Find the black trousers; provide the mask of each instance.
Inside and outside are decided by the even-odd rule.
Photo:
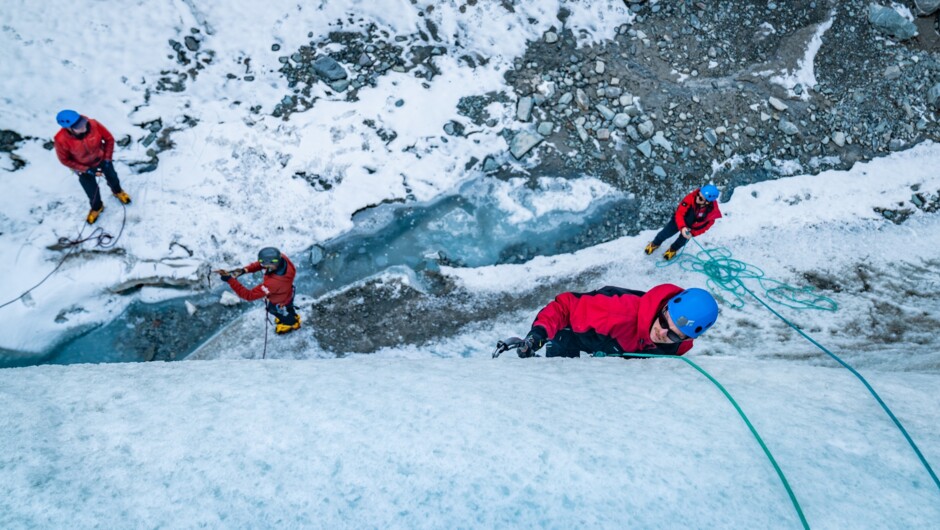
[[[680,232],[673,215],[666,225],[654,238],[652,242],[655,245],[661,245],[667,239]],[[670,249],[677,252],[684,247],[688,240],[687,238],[681,236],[670,245]]]
[[[79,181],[89,200],[91,209],[96,210],[100,210],[103,206],[100,194],[100,190],[94,172],[101,171],[104,175],[107,183],[112,192],[116,194],[122,191],[121,185],[113,165],[110,161],[102,161],[97,167],[90,170],[91,174],[87,171],[79,174]]]
[[[585,351],[577,335],[571,329],[567,328],[559,331],[554,338],[546,343],[546,348],[545,353],[546,357],[580,357],[581,351]]]
[[[271,314],[275,316],[280,324],[291,326],[297,322],[297,317],[296,310],[293,303],[293,297],[288,304],[280,306],[274,304],[269,301],[266,304],[266,310]]]

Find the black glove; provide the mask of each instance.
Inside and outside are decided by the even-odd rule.
[[[543,347],[547,339],[546,333],[541,326],[536,326],[529,332],[524,340],[522,345],[517,348],[517,355],[521,358],[526,358],[535,356],[537,351]]]
[[[231,275],[235,277],[239,277],[247,272],[244,268],[240,268],[230,272]]]
[[[229,282],[227,281],[232,278],[232,277],[231,273],[227,272],[220,272],[220,279],[225,282]]]

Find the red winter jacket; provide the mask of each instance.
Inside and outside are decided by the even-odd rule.
[[[285,255],[280,254],[286,266],[281,268],[285,269],[279,274],[280,268],[274,272],[265,272],[262,283],[249,290],[245,287],[234,277],[230,277],[227,282],[237,295],[244,300],[252,301],[267,297],[268,301],[276,305],[282,306],[290,303],[294,295],[293,281],[296,274],[296,270],[293,264]],[[260,263],[256,261],[244,267],[246,273],[254,273],[262,270]]]
[[[78,137],[63,127],[56,135],[54,141],[56,153],[61,163],[73,170],[80,173],[96,167],[103,161],[109,161],[113,158],[114,144],[114,137],[105,127],[95,120],[83,117],[88,121],[88,129],[85,134]]]
[[[678,344],[658,344],[652,341],[650,331],[654,321],[669,299],[683,291],[680,287],[670,284],[662,284],[646,292],[629,290],[610,286],[588,293],[564,292],[539,312],[533,324],[533,331],[538,333],[537,326],[544,330],[547,339],[553,339],[562,329],[569,328],[576,334],[583,347],[590,353],[601,351],[609,354],[649,352],[663,354],[682,355],[692,348],[693,340],[684,341]]]
[[[714,223],[717,219],[722,217],[717,201],[710,201],[701,206],[696,203],[695,199],[701,189],[697,188],[686,196],[680,203],[675,214],[675,221],[680,231],[684,228],[689,227],[692,235],[697,236],[708,230]]]

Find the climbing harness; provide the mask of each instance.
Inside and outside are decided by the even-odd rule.
[[[23,298],[46,281],[57,272],[69,257],[86,242],[95,241],[93,248],[107,250],[115,247],[123,233],[126,225],[126,206],[122,202],[123,216],[120,230],[117,236],[113,236],[101,227],[97,227],[88,236],[83,238],[84,230],[89,226],[85,221],[77,237],[73,239],[65,237],[60,237],[56,244],[46,247],[51,250],[68,250],[51,271],[40,281],[18,296],[0,305],[1,309]]]
[[[742,282],[740,278],[756,278],[771,300],[785,306],[800,309],[816,309],[835,311],[838,306],[831,299],[812,294],[811,290],[797,289],[777,281],[763,279],[763,272],[755,268],[756,272],[748,272],[748,265],[730,258],[730,252],[723,248],[716,251],[708,251],[696,239],[691,238],[702,251],[693,259],[686,258],[683,262],[692,264],[683,268],[707,274],[710,287],[716,285],[731,293],[739,303],[731,303],[732,307],[742,307],[744,294],[750,295],[784,323],[836,361],[859,379],[900,431],[936,485],[940,490],[940,480],[902,424],[874,389],[862,375],[847,363],[780,314]],[[764,282],[770,282],[777,285],[768,289]],[[712,257],[712,252],[718,252],[719,258]],[[700,258],[704,255],[707,259]]]

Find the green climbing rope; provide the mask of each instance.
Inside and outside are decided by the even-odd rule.
[[[704,274],[708,279],[706,283],[710,290],[727,305],[734,308],[744,307],[744,297],[747,293],[741,280],[746,279],[755,280],[769,299],[780,305],[795,309],[808,309],[830,311],[835,311],[839,308],[832,299],[817,294],[814,288],[808,286],[800,288],[766,277],[764,271],[753,265],[732,258],[730,250],[720,247],[709,251],[700,245],[696,239],[691,238],[702,250],[697,253],[684,252],[685,248],[672,260],[658,262],[657,267],[663,267],[678,263],[682,269]]]
[[[767,280],[763,278],[763,272],[740,261],[730,258],[730,252],[723,248],[710,251],[706,249],[693,237],[692,240],[701,250],[695,258],[686,257],[682,262],[685,269],[703,273],[709,278],[708,285],[714,294],[718,292],[713,286],[718,286],[734,295],[738,303],[730,303],[734,307],[743,307],[743,294],[750,295],[784,323],[847,369],[860,380],[900,431],[936,485],[940,490],[940,480],[914,441],[894,414],[866,379],[851,366],[780,314],[742,282],[741,278],[756,278],[772,300],[782,305],[799,309],[820,309],[834,311],[837,307],[835,302],[825,297],[813,295],[811,291],[793,288],[775,280]],[[768,289],[764,281],[776,283],[778,287]],[[687,267],[683,263],[692,263]],[[780,296],[787,301],[781,301]]]
[[[663,358],[680,360],[690,365],[707,378],[720,390],[737,411],[771,463],[782,483],[797,513],[804,528],[809,530],[809,526],[801,508],[784,474],[764,442],[739,405],[726,389],[711,375],[697,364],[683,356],[652,354],[627,353],[619,354],[606,354],[599,352],[594,356],[603,357],[607,356],[649,358]]]

